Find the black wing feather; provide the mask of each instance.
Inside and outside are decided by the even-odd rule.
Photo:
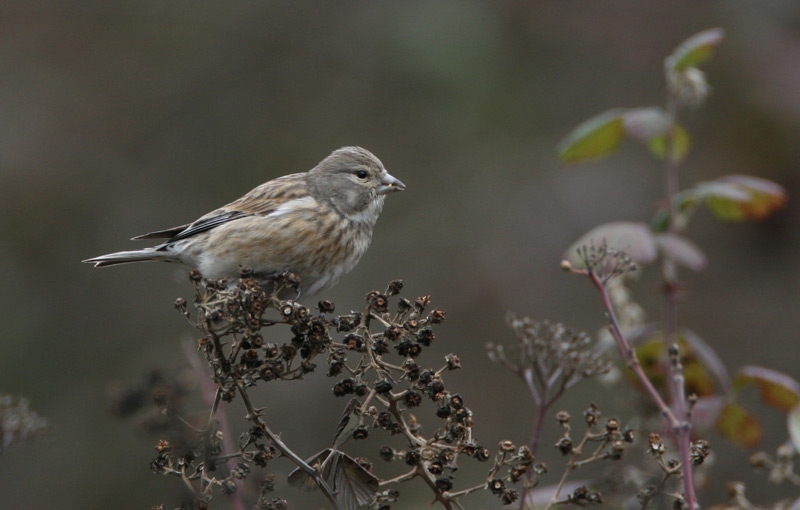
[[[168,238],[165,244],[172,243],[192,236],[202,232],[207,231],[220,225],[247,216],[252,216],[252,214],[239,211],[230,211],[215,216],[205,217],[198,220],[193,223],[160,231],[153,232],[135,237],[134,236],[133,240],[163,238]]]

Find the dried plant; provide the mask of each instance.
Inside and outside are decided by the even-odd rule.
[[[279,457],[286,457],[298,467],[289,475],[289,484],[306,489],[320,489],[334,509],[384,508],[399,497],[396,485],[415,479],[422,479],[442,508],[459,508],[461,499],[474,492],[489,490],[505,505],[519,499],[514,484],[544,474],[544,466],[536,465],[528,447],[520,447],[503,440],[494,454],[473,436],[473,414],[462,395],[451,391],[445,383],[446,373],[461,368],[459,357],[450,353],[439,366],[427,367],[419,363],[425,351],[436,339],[434,328],[446,318],[443,311],[431,308],[428,295],[411,300],[400,296],[402,281],[392,281],[384,292],[368,292],[364,310],[335,316],[333,303],[322,300],[314,311],[295,301],[276,297],[297,282],[290,273],[281,276],[269,294],[252,279],[246,269],[238,282],[204,280],[196,271],[190,277],[196,288],[192,312],[186,299],[177,299],[176,308],[203,334],[196,344],[211,370],[214,396],[210,400],[210,416],[204,425],[178,420],[192,438],[178,445],[165,438],[156,444],[157,456],[150,465],[155,472],[180,478],[191,493],[194,507],[205,508],[218,492],[237,496],[239,483],[261,469],[260,494],[255,508],[277,508],[286,501],[273,496],[272,475],[265,469]],[[252,400],[251,388],[277,380],[292,381],[317,373],[317,364],[323,364],[326,376],[333,378],[332,395],[350,399],[333,437],[332,446],[305,460],[269,428],[267,413]],[[404,474],[383,480],[373,473],[373,461],[348,455],[342,446],[349,439],[362,440],[376,431],[400,438],[403,447],[382,446],[377,456],[383,461],[403,463],[408,469]],[[250,427],[231,448],[219,402],[242,401]],[[470,461],[488,463],[486,478],[478,484],[457,488],[456,474],[459,464]],[[421,412],[427,408],[436,425],[427,436],[421,424]],[[164,414],[174,414],[171,398],[158,402]],[[564,359],[564,368],[585,369],[579,359]]]

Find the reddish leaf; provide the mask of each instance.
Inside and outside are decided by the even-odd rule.
[[[757,419],[743,407],[734,403],[729,403],[723,407],[716,425],[717,431],[724,437],[741,447],[751,448],[756,446],[760,443],[762,435],[761,430],[761,426]]]
[[[562,163],[572,163],[596,160],[609,155],[617,149],[623,141],[625,133],[622,116],[625,110],[621,109],[616,109],[607,111],[589,119],[578,126],[559,144],[558,155]]]
[[[781,372],[761,366],[744,366],[734,379],[734,388],[738,390],[748,385],[755,385],[759,390],[759,395],[764,402],[780,410],[788,412],[800,403],[800,384],[791,377]]]
[[[776,183],[765,179],[742,175],[730,175],[718,179],[712,182],[717,185],[709,188],[709,183],[705,183],[705,203],[714,215],[723,220],[739,222],[749,220],[760,220],[766,218],[775,211],[785,206],[787,199],[786,190]],[[746,194],[746,198],[733,196],[734,189]]]

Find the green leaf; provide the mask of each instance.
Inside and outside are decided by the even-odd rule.
[[[658,107],[635,108],[627,111],[622,116],[624,126],[626,133],[637,140],[647,142],[653,138],[665,135],[670,129],[672,125],[672,120],[668,114]]]
[[[679,45],[671,55],[665,61],[666,66],[676,72],[680,72],[690,67],[695,67],[700,64],[711,58],[716,48],[721,42],[724,37],[724,30],[717,28],[712,28],[699,33],[692,36]]]
[[[653,153],[661,159],[665,159],[669,148],[670,160],[676,163],[681,162],[688,153],[691,145],[691,141],[687,131],[677,124],[672,124],[668,132],[654,137],[648,140],[648,146]]]
[[[733,403],[729,403],[724,406],[716,424],[716,430],[724,437],[741,447],[750,448],[757,446],[760,442],[762,437],[761,426],[756,417],[739,404]]]
[[[583,261],[577,254],[578,248],[592,244],[598,246],[604,243],[610,248],[624,252],[639,264],[645,264],[653,261],[656,256],[656,242],[648,226],[644,223],[628,222],[615,222],[600,225],[594,228],[574,242],[566,252],[564,257],[575,267],[583,267]]]
[[[706,265],[706,257],[700,248],[686,238],[676,234],[667,233],[655,235],[655,239],[659,249],[663,253],[665,257],[669,257],[679,264],[695,271],[702,270]]]
[[[740,391],[743,387],[754,385],[758,388],[761,399],[767,404],[783,411],[789,411],[800,404],[800,384],[791,377],[781,372],[761,366],[744,366],[734,379],[734,388]]]
[[[675,206],[679,212],[685,212],[690,211],[698,205],[702,204],[707,195],[705,191],[699,188],[704,183],[700,183],[694,187],[685,189],[678,193],[675,198]]]
[[[746,201],[750,198],[750,193],[733,183],[721,181],[711,181],[707,182],[701,182],[697,184],[691,189],[692,193],[692,198],[698,200],[704,200],[708,198],[718,198],[741,202]]]
[[[560,161],[564,163],[572,163],[596,160],[609,155],[617,149],[623,141],[625,132],[622,114],[626,111],[621,108],[607,111],[589,119],[578,126],[559,144],[558,153]]]
[[[719,220],[737,222],[762,220],[786,205],[787,195],[783,187],[769,180],[743,175],[730,175],[702,185],[706,206]]]

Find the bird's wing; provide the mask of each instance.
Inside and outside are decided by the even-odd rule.
[[[138,236],[133,238],[134,240],[167,238],[169,243],[181,240],[213,228],[227,222],[251,215],[240,211],[226,211],[211,216],[207,215],[190,224],[175,227]]]
[[[224,211],[239,211],[256,215],[265,216],[270,214],[283,205],[289,202],[306,197],[309,191],[305,172],[280,177],[267,182],[255,188],[238,199],[206,216]]]
[[[133,237],[132,240],[159,239],[168,239],[173,237],[190,226],[192,224],[185,224],[185,225],[174,227],[164,230],[156,231],[141,235]]]
[[[293,174],[274,179],[255,188],[240,198],[201,217],[192,223],[141,235],[133,238],[134,240],[151,239],[167,239],[166,243],[172,243],[212,229],[222,224],[245,217],[256,215],[263,216],[271,214],[286,204],[306,196],[308,192],[305,181],[304,174]]]

